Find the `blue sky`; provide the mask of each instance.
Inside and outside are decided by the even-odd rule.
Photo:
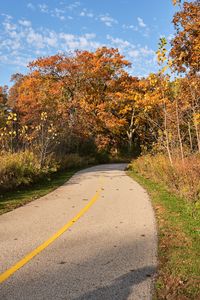
[[[27,64],[38,57],[55,54],[56,52],[72,51],[76,49],[82,49],[93,50],[104,45],[117,48],[132,62],[131,74],[138,76],[145,76],[150,72],[156,71],[157,65],[155,57],[155,53],[160,36],[165,35],[168,40],[172,38],[174,30],[171,22],[174,12],[174,8],[170,0],[73,0],[34,0],[30,1],[20,0],[8,0],[4,1],[0,1],[0,59],[0,85],[9,84],[10,76],[17,72],[27,73]]]

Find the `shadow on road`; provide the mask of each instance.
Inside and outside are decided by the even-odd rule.
[[[148,244],[154,238],[151,236],[139,239],[125,240],[120,244],[105,238],[105,232],[94,234],[81,232],[83,233],[78,239],[72,234],[64,235],[54,244],[41,254],[34,258],[32,262],[28,264],[13,276],[10,281],[6,282],[0,293],[0,298],[6,300],[36,299],[39,300],[45,299],[52,300],[56,299],[75,300],[125,300],[129,299],[140,300],[150,300],[149,295],[156,270],[157,265],[154,258],[145,259],[145,255],[150,251]],[[113,235],[117,234],[113,230]],[[14,285],[11,283],[14,279]]]
[[[136,270],[132,270],[128,273],[121,276],[115,279],[110,285],[102,287],[100,287],[89,292],[77,298],[74,298],[74,300],[90,300],[88,299],[97,300],[104,300],[102,299],[111,300],[127,300],[130,293],[134,290],[134,286],[147,279],[147,277],[151,277],[155,274],[156,270],[155,266],[148,266]]]

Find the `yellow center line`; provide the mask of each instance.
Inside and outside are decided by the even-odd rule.
[[[82,217],[97,200],[99,197],[99,191],[97,191],[93,198],[90,201],[76,216],[67,223],[51,237],[31,252],[10,268],[1,274],[0,275],[0,283],[4,282],[6,280],[18,270],[21,268],[37,255],[46,248],[52,243],[66,231],[76,222]]]

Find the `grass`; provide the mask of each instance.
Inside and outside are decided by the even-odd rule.
[[[200,211],[196,203],[191,203],[169,192],[165,187],[145,178],[133,169],[127,173],[146,189],[150,195],[157,220],[159,245],[158,246],[158,258],[159,262],[157,278],[156,278],[154,299],[159,300],[165,299],[174,300],[195,300],[200,299],[200,262],[199,258],[200,248]]]
[[[68,181],[77,170],[76,168],[76,170],[64,171],[53,174],[45,179],[42,180],[38,183],[36,183],[31,186],[27,188],[6,192],[5,193],[0,195],[0,214],[2,214],[12,210],[38,198],[43,196],[47,194],[66,182],[67,181]]]

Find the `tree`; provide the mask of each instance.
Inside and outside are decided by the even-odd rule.
[[[6,116],[8,108],[7,104],[7,100],[8,94],[7,96],[8,88],[7,86],[0,86],[0,127],[4,126],[5,124]]]
[[[111,137],[113,134],[121,124],[113,111],[113,107],[112,103],[113,99],[113,94],[116,89],[117,78],[121,76],[124,68],[131,64],[120,55],[117,49],[109,49],[104,47],[98,49],[94,52],[84,51],[76,51],[74,56],[58,55],[38,60],[30,64],[31,68],[36,71],[42,76],[49,77],[58,84],[59,88],[62,92],[62,100],[60,103],[64,110],[66,109],[65,104],[69,109],[70,114],[69,118],[71,123],[73,123],[73,128],[76,128],[75,124],[78,120],[75,121],[76,116],[79,116],[79,125],[81,121],[81,130],[84,131],[84,127],[87,130],[89,135],[97,136],[102,135],[110,137],[107,141],[112,140]],[[61,94],[59,98],[61,101]]]
[[[138,100],[140,97],[140,93],[141,91],[139,83],[140,83],[139,79],[128,74],[128,73],[124,72],[123,76],[120,77],[117,81],[117,85],[118,89],[114,93],[113,97],[116,101],[113,101],[116,114],[121,122],[122,125],[121,132],[124,136],[124,140],[128,140],[129,147],[129,151],[131,154],[133,149],[134,138],[137,139],[139,135],[138,136],[139,127],[142,126],[142,108],[138,104]]]
[[[122,122],[118,117],[114,109],[115,95],[119,87],[118,83],[124,72],[124,69],[130,65],[128,61],[119,53],[117,49],[110,49],[103,47],[94,52],[84,51],[76,51],[72,56],[62,55],[56,55],[38,59],[30,64],[31,72],[27,75],[23,77],[17,76],[15,83],[10,92],[10,100],[18,113],[21,125],[29,127],[28,133],[34,137],[36,125],[40,123],[41,113],[45,112],[48,116],[48,120],[53,123],[60,137],[60,147],[67,141],[67,145],[79,144],[78,140],[82,141],[84,137],[95,141],[97,148],[102,148],[103,143],[105,148],[114,145],[116,141],[115,137],[122,127]],[[98,143],[101,139],[101,145]]]
[[[170,55],[173,60],[173,69],[181,73],[197,74],[200,70],[200,4],[199,0],[191,2],[184,2],[181,10],[174,15],[173,21],[176,31],[175,37],[172,41],[172,48],[170,52]]]

